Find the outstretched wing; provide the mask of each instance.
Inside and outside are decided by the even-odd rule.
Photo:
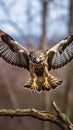
[[[67,37],[63,40],[59,42],[59,43],[49,50],[46,51],[46,53],[48,56],[48,65],[49,71],[51,68],[55,69],[59,68],[63,66],[73,59],[73,35],[71,35]]]
[[[28,55],[28,51],[17,42],[11,37],[7,34],[4,32],[0,30],[0,58],[1,56],[4,60],[13,65],[17,65],[16,66],[27,68],[25,69],[29,70],[29,62]]]

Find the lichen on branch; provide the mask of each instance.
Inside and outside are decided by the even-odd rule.
[[[55,111],[56,111],[56,115],[50,114],[49,112],[36,110],[37,109],[14,109],[16,110],[8,109],[0,109],[0,116],[8,116],[13,118],[14,117],[22,117],[23,115],[23,117],[27,116],[35,118],[39,120],[46,121],[50,121],[50,122],[55,124],[62,128],[62,129],[67,130],[73,130],[73,125],[67,116],[63,113],[61,111],[58,107],[54,101],[52,104],[52,105]]]

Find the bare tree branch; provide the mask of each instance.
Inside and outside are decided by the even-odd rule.
[[[21,117],[24,116],[22,117],[27,116],[32,117],[38,119],[39,120],[46,121],[50,121],[50,122],[55,124],[59,126],[61,129],[68,130],[73,130],[73,125],[66,115],[63,113],[61,113],[61,111],[57,106],[55,102],[53,102],[53,105],[52,103],[54,110],[55,108],[55,110],[57,114],[56,116],[52,114],[48,113],[50,112],[35,110],[37,109],[14,109],[16,110],[8,109],[0,109],[0,116],[8,116],[13,118],[14,117]]]

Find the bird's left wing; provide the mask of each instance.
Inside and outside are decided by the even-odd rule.
[[[48,65],[49,71],[51,69],[55,69],[59,68],[63,66],[73,59],[73,35],[71,35],[65,38],[65,39],[61,41],[56,45],[52,48],[48,50],[46,50],[46,54],[48,57]]]
[[[29,70],[29,62],[28,53],[30,53],[26,50],[28,49],[26,49],[17,42],[10,36],[4,32],[0,30],[0,58],[1,56],[4,60],[13,65],[17,65],[16,66],[27,68],[25,69]]]

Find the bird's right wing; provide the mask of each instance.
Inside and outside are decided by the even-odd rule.
[[[61,41],[56,45],[50,49],[46,51],[46,55],[48,56],[48,68],[51,69],[55,69],[59,68],[63,66],[73,59],[73,35],[71,35],[65,38],[65,39]]]
[[[28,49],[26,49],[17,42],[11,37],[7,34],[4,32],[0,30],[0,58],[1,56],[4,60],[13,65],[17,65],[16,66],[27,68],[25,69],[29,70],[29,55],[28,57],[29,52],[26,50]]]

